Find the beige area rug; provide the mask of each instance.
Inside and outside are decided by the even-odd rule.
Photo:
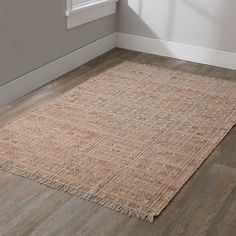
[[[77,195],[119,212],[151,222],[168,204],[182,187],[229,131],[236,122],[236,83],[183,73],[177,71],[137,64],[128,62],[124,62],[92,78],[50,102],[35,109],[0,129],[0,168],[15,174],[29,178],[45,185]]]

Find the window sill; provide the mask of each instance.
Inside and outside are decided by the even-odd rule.
[[[116,13],[116,2],[119,0],[102,0],[88,4],[79,6],[72,10],[68,11],[66,11],[67,21],[67,28],[70,29],[79,26],[106,16],[111,15]]]

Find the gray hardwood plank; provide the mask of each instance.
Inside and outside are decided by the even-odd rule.
[[[185,199],[179,207],[180,209],[179,216],[176,221],[172,222],[164,232],[163,235],[193,235],[191,236],[205,235],[210,225],[214,220],[214,219],[221,209],[222,206],[230,194],[236,183],[236,173],[234,168],[226,167],[218,164],[214,164],[210,169],[206,176],[204,176],[204,180],[196,188],[192,187],[190,191],[185,195]]]
[[[48,188],[41,186],[29,186],[29,190],[21,186],[17,189],[20,193],[10,195],[7,197],[11,200],[6,202],[7,206],[5,207],[3,212],[1,209],[0,228],[0,236],[25,236],[30,234],[38,225],[46,220],[54,211],[62,206],[71,196],[67,194],[58,192]]]
[[[40,235],[49,236],[55,236],[53,235],[62,236],[69,235],[71,236],[81,227],[95,214],[99,211],[102,207],[98,205],[77,197],[74,197],[60,208],[43,223],[30,234],[32,236],[42,236]]]
[[[206,236],[210,236],[215,235],[213,236],[231,235],[235,235],[236,233],[236,214],[235,216],[236,208],[236,187],[234,187],[234,188],[230,194],[227,198],[221,209],[217,215],[207,231]]]
[[[13,185],[18,184],[16,183],[20,181],[18,177],[7,172],[1,171],[0,172],[0,200],[1,198],[3,193],[9,189],[11,189]]]
[[[194,236],[205,235],[208,229],[216,216],[221,210],[224,203],[227,199],[235,185],[236,177],[235,169],[215,164],[204,174],[199,176],[187,184],[181,191],[164,211],[156,220],[153,225],[146,224],[137,220],[133,219],[128,222],[123,229],[116,234],[119,236],[138,235],[149,236],[154,235],[159,236],[175,236],[179,235]],[[230,234],[226,236],[231,236]]]
[[[106,208],[102,207],[97,213],[92,215],[88,220],[88,221],[83,224],[73,235],[74,236],[82,236],[98,235],[96,236],[103,235],[109,235],[114,236],[118,234],[118,232],[122,231],[122,230],[130,220],[135,220]]]
[[[235,168],[235,172],[236,170],[236,125],[220,144],[216,149],[212,156],[213,159],[214,157],[215,162],[221,164],[221,165],[225,165],[230,167]]]
[[[33,183],[30,181],[25,181],[25,179],[21,178],[16,182],[16,183],[2,193],[0,197],[0,213],[1,211],[0,220],[0,225],[5,225],[11,218],[13,218],[16,213],[17,213],[18,209],[22,208],[26,204],[37,194],[44,189],[46,189],[44,187],[40,185],[40,186],[35,183]],[[1,226],[0,227],[0,233],[1,231]]]

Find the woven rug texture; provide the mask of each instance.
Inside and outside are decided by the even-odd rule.
[[[181,188],[200,166],[236,123],[236,83],[157,67],[128,62],[123,62],[95,76],[48,103],[34,109],[0,128],[0,169],[25,177],[59,190],[65,191],[92,201],[121,213],[140,218],[149,222],[153,222],[155,216],[159,215]]]

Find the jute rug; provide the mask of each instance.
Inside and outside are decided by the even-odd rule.
[[[168,204],[182,187],[229,131],[236,122],[236,83],[194,75],[156,67],[124,62],[94,77],[55,99],[49,103],[36,108],[0,129],[0,169],[26,177],[59,190],[65,191],[85,198],[119,212],[151,222]]]

